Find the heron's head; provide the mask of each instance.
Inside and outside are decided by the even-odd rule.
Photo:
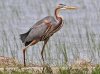
[[[71,10],[76,9],[78,8],[74,6],[67,6],[63,4],[58,4],[57,8],[65,10],[67,9]]]

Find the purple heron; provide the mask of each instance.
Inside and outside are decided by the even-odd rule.
[[[33,25],[28,31],[29,32],[23,33],[25,34],[20,34],[20,38],[25,45],[25,48],[23,48],[23,54],[24,62],[24,66],[26,66],[25,57],[25,52],[28,47],[33,45],[40,41],[44,41],[44,44],[42,48],[41,55],[43,62],[44,60],[43,53],[45,46],[50,38],[53,34],[61,29],[63,25],[62,21],[63,23],[63,21],[62,17],[59,15],[59,11],[62,10],[66,10],[67,9],[71,10],[74,9],[78,9],[76,7],[72,6],[67,6],[63,4],[58,4],[56,8],[55,9],[55,13],[54,11],[55,17],[51,16],[48,16],[42,19]]]

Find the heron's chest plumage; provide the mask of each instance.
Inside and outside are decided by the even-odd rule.
[[[59,31],[62,27],[63,26],[62,19],[57,20],[56,22],[56,20],[52,22],[50,21],[44,24],[48,24],[50,26],[51,24],[51,27],[49,29],[41,38],[42,41],[52,36],[55,32]]]
[[[62,28],[63,24],[62,22],[61,25],[58,26],[54,29],[54,33],[58,31]]]
[[[61,19],[59,19],[57,24],[54,29],[54,33],[58,31],[62,28],[63,24],[63,20]]]
[[[62,28],[63,24],[61,21],[60,25],[58,25],[54,27],[52,27],[48,34],[46,34],[48,35],[44,37],[46,38],[51,37],[51,36]]]

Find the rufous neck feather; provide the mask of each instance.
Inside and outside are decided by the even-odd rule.
[[[55,16],[58,21],[59,18],[63,18],[62,17],[59,13],[60,13],[60,8],[56,8],[55,11]]]

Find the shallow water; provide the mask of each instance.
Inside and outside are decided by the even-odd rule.
[[[87,60],[88,59],[92,61],[94,63],[100,63],[100,38],[99,40],[100,34],[100,5],[98,0],[79,0],[75,1],[71,0],[53,0],[55,1],[49,0],[0,0],[0,56],[4,56],[15,57],[19,59],[19,61],[23,61],[22,58],[22,52],[21,48],[24,47],[19,38],[19,34],[27,32],[28,29],[37,21],[48,15],[54,16],[54,10],[57,4],[62,3],[66,4],[67,5],[77,6],[78,8],[78,10],[64,11],[61,12],[62,17],[63,15],[64,21],[64,25],[62,29],[57,33],[52,36],[46,48],[45,59],[49,64],[61,64],[64,62],[64,58],[62,53],[60,52],[63,51],[58,49],[58,48],[61,44],[63,46],[65,43],[67,55],[66,56],[68,57],[68,61],[71,62],[78,58],[85,59]],[[42,45],[42,43],[40,42],[34,46],[29,48],[27,51],[27,61],[29,61],[37,64],[41,62],[41,58],[40,53]]]

